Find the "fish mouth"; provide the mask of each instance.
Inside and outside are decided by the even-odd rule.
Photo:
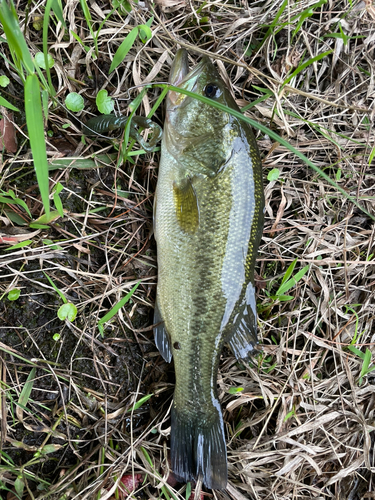
[[[206,68],[212,64],[209,58],[205,55],[202,59],[193,69],[189,71],[188,58],[188,52],[184,49],[179,49],[177,52],[172,64],[169,79],[169,83],[182,89],[194,91],[196,87],[196,83],[198,78]],[[169,91],[168,97],[170,102],[167,108],[170,109],[170,105],[173,107],[180,105],[185,101],[187,96],[174,91]]]
[[[170,73],[169,78],[169,83],[177,87],[186,76],[189,72],[188,57],[188,52],[184,49],[179,49],[176,54],[172,64]]]

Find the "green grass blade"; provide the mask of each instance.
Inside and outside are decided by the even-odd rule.
[[[71,35],[74,37],[87,53],[90,49],[89,47],[84,45],[83,41],[81,39],[74,31],[70,30]]]
[[[285,273],[285,274],[282,280],[281,285],[288,280],[291,276],[293,272],[297,262],[297,259],[295,259],[290,265]]]
[[[220,110],[230,114],[246,122],[254,128],[267,135],[285,147],[299,158],[316,172],[330,184],[336,188],[340,193],[369,217],[373,220],[375,220],[375,216],[371,214],[364,208],[342,188],[318,167],[311,162],[305,155],[292,146],[289,142],[267,127],[243,115],[238,111],[230,108],[220,103],[201,95],[195,93],[169,84],[168,86],[169,90],[175,91],[199,100],[199,101],[212,106]],[[155,87],[165,88],[168,85],[163,84],[154,84]]]
[[[281,285],[276,294],[277,295],[283,295],[289,290],[295,286],[298,282],[308,271],[310,266],[308,265],[303,268],[293,277],[292,278]]]
[[[292,40],[296,34],[297,34],[303,23],[307,18],[312,16],[313,15],[315,10],[323,5],[328,1],[326,0],[320,0],[320,1],[310,7],[306,9],[300,14],[299,13],[299,18],[300,18],[296,27],[292,34]],[[295,18],[294,16],[293,21]]]
[[[82,9],[87,23],[89,27],[90,29],[91,27],[92,19],[91,15],[90,10],[86,1],[87,0],[80,0],[80,4]],[[91,32],[91,29],[90,30]]]
[[[0,96],[0,106],[3,106],[11,110],[18,112],[20,112],[20,110],[14,106],[8,101],[4,98]]]
[[[347,347],[349,348],[348,349],[355,354],[361,359],[364,360],[365,356],[365,354],[357,348],[355,346],[351,345]]]
[[[48,216],[50,211],[49,202],[49,188],[48,167],[46,151],[46,146],[44,134],[44,128],[42,108],[39,82],[37,76],[34,74],[28,76],[25,83],[25,105],[26,119],[31,148],[34,162],[34,166],[41,195],[45,212]]]
[[[41,94],[42,102],[42,107],[45,120],[48,120],[48,91],[46,90],[42,90]]]
[[[65,22],[63,14],[63,12],[61,4],[61,0],[52,0],[51,5],[51,7],[56,17],[61,23],[64,28],[67,28]]]
[[[64,188],[62,184],[58,182],[55,187],[53,195],[53,198],[56,209],[61,217],[64,217],[64,211],[62,202],[59,196],[60,193]]]
[[[137,36],[138,32],[138,27],[134,27],[130,32],[125,38],[118,48],[115,54],[109,70],[109,74],[117,68],[122,62],[132,47]]]
[[[132,408],[128,409],[128,412],[134,411],[141,407],[141,406],[153,396],[153,393],[142,397],[141,399],[134,404]]]
[[[291,79],[302,71],[307,67],[315,62],[320,60],[322,59],[333,52],[333,50],[329,50],[314,57],[310,59],[301,65],[297,67],[289,77],[287,77],[283,84],[283,86],[284,86],[289,83]]]
[[[18,198],[9,198],[0,195],[0,203],[4,203],[5,204],[10,205],[14,204],[22,206],[31,218],[32,218],[32,216],[30,212],[28,207],[24,201]]]
[[[262,102],[265,100],[266,100],[271,96],[273,96],[273,94],[270,90],[269,93],[266,94],[253,101],[247,105],[242,108],[241,107],[241,112],[244,112]]]
[[[375,366],[370,367],[370,361],[371,363],[372,354],[371,352],[367,347],[363,358],[363,363],[360,375],[359,381],[359,385],[361,385],[363,381],[363,377],[375,369]]]
[[[367,348],[366,347],[365,355],[363,361],[363,365],[361,375],[366,373],[370,364],[372,355],[371,351]]]
[[[147,461],[152,467],[154,466],[152,460],[150,456],[144,447],[140,446],[142,447],[140,447]]]
[[[17,249],[22,248],[28,246],[32,243],[32,240],[25,240],[27,241],[23,241],[11,246],[12,247],[8,247],[4,250],[8,251]]]
[[[44,272],[43,273],[48,280],[51,285],[54,289],[59,295],[62,300],[63,300],[64,304],[67,304],[67,300],[64,295],[58,288],[54,283],[52,279]]]
[[[140,283],[140,280],[130,291],[130,292],[117,303],[104,317],[99,320],[98,325],[100,326],[111,319],[119,310],[122,307],[127,303],[138,287]]]
[[[129,142],[131,120],[142,101],[144,96],[147,92],[147,85],[136,97],[129,106],[131,112],[130,114],[124,130],[123,149],[123,153],[122,158],[119,159],[117,166],[120,166],[120,162],[124,162],[125,160],[132,161],[127,157],[129,157],[129,153],[136,141],[134,139]]]
[[[16,55],[18,62],[22,62],[28,73],[34,73],[34,66],[32,58],[23,35],[20,28],[16,11],[12,0],[8,4],[6,0],[0,0],[0,20],[7,38],[8,44],[12,52]],[[23,78],[22,69],[18,64],[18,68],[20,72],[20,77]],[[16,65],[17,61],[15,61]]]
[[[148,113],[148,118],[151,118],[159,107],[161,103],[164,99],[168,91],[168,88],[164,88],[161,93],[151,110],[149,114]]]
[[[374,158],[375,154],[375,144],[369,156],[369,158],[368,162],[369,166],[370,166]]]
[[[35,379],[36,368],[34,367],[33,367],[30,372],[24,385],[22,390],[18,401],[19,405],[25,408],[27,406],[33,386]]]
[[[92,19],[90,9],[88,5],[86,0],[80,0],[80,4],[84,14],[90,33],[93,38],[95,49],[95,53],[97,58],[98,56],[98,46],[97,41],[98,37],[98,33],[95,34],[92,27]]]
[[[43,21],[43,49],[45,64],[45,69],[47,77],[49,90],[51,95],[54,96],[56,92],[53,86],[48,61],[48,31],[50,16],[50,12],[53,4],[56,0],[47,0]]]
[[[268,29],[266,34],[259,47],[258,46],[258,50],[261,48],[264,43],[268,38],[274,31],[274,29],[277,24],[279,19],[283,13],[289,2],[289,0],[284,0],[278,11],[275,16],[271,24]]]

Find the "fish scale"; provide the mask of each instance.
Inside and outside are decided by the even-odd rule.
[[[253,352],[257,343],[254,274],[255,259],[262,232],[264,199],[262,184],[261,162],[254,137],[249,127],[242,121],[197,100],[171,91],[167,97],[167,107],[154,211],[154,226],[158,257],[158,283],[155,310],[155,342],[166,361],[174,360],[176,383],[171,415],[171,462],[175,475],[183,482],[201,477],[206,488],[223,489],[227,483],[227,463],[224,425],[217,393],[217,372],[223,344],[228,342],[237,358],[248,358]],[[190,73],[187,64],[187,53],[181,49],[177,54],[171,72],[171,82],[180,87],[214,99],[234,109],[238,108],[212,63],[205,57]]]

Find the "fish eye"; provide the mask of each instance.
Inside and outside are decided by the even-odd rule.
[[[205,95],[210,98],[216,98],[220,96],[221,94],[220,88],[215,84],[214,83],[210,83],[205,86],[204,91]]]

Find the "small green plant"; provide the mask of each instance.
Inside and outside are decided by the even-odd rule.
[[[92,25],[92,19],[90,9],[88,5],[86,0],[80,0],[80,4],[87,24],[91,35],[94,41],[95,53],[96,57],[98,57],[98,52],[99,54],[98,47],[98,43],[97,41],[98,39],[94,32]]]
[[[70,111],[75,112],[79,112],[83,110],[84,108],[84,101],[83,97],[79,94],[75,92],[70,92],[65,99],[65,105]]]
[[[320,54],[310,59],[309,59],[302,64],[297,67],[283,82],[283,86],[287,85],[291,80],[307,67],[316,62],[331,54],[334,50],[329,50],[325,52]]]
[[[318,8],[319,8],[324,5],[327,1],[328,0],[319,0],[319,1],[292,18],[292,22],[297,19],[299,18],[297,25],[292,34],[292,40],[301,28],[305,20],[312,16]]]
[[[375,156],[375,144],[371,151],[369,157],[368,162],[368,164],[370,167]]]
[[[8,86],[10,82],[9,78],[5,75],[1,75],[0,78],[0,86],[4,88]]]
[[[242,387],[230,387],[228,391],[229,394],[236,394],[241,392],[245,389]]]
[[[107,90],[103,89],[98,92],[98,93],[96,97],[96,104],[98,109],[100,113],[105,114],[109,114],[113,111],[114,107],[114,100],[109,96]]]
[[[286,301],[293,300],[294,297],[290,295],[285,295],[288,291],[297,285],[297,284],[309,270],[310,266],[306,265],[293,276],[292,275],[294,270],[297,263],[297,259],[295,259],[290,265],[286,271],[281,283],[274,295],[269,294],[269,297],[273,300],[283,302],[281,301]]]
[[[29,209],[26,203],[15,195],[14,191],[10,189],[6,192],[2,190],[0,190],[0,203],[2,203],[8,205],[8,206],[17,205],[21,206],[27,213],[30,218],[32,217]]]
[[[268,38],[268,37],[272,36],[273,38],[283,29],[297,21],[297,25],[292,34],[292,40],[301,28],[305,20],[312,16],[316,10],[325,4],[328,0],[320,0],[306,9],[287,20],[279,22],[288,6],[290,5],[288,0],[284,0],[276,14],[271,24],[270,24],[266,33],[258,48],[258,51]]]
[[[138,409],[153,396],[153,393],[149,394],[144,396],[133,405],[132,408],[131,408],[126,411],[131,412],[132,412]]]
[[[258,98],[241,108],[241,112],[243,113],[248,110],[271,97],[274,97],[274,93],[270,89],[266,88],[264,88],[253,85],[253,88],[259,91],[262,95]]]
[[[67,300],[63,293],[57,287],[49,276],[45,272],[44,274],[49,282],[56,292],[57,292],[64,303],[58,310],[57,314],[60,320],[64,321],[65,320],[72,322],[74,321],[77,315],[77,309],[75,305]],[[54,340],[59,340],[60,337],[57,337],[58,333],[54,336]]]
[[[20,296],[21,290],[17,288],[15,288],[10,291],[9,290],[8,297],[7,295],[8,300],[13,301],[17,301]]]
[[[267,180],[271,182],[272,181],[276,181],[278,180],[280,175],[280,170],[277,168],[273,168],[275,169],[270,170],[267,176]]]
[[[20,110],[16,107],[11,104],[11,103],[1,96],[0,97],[0,106],[4,106],[4,107],[13,111],[20,112]]]
[[[287,413],[285,417],[284,418],[284,422],[288,421],[291,418],[296,416],[296,412],[295,405],[293,405],[293,407],[291,411]]]
[[[47,90],[51,95],[55,95],[51,81],[49,69],[49,61],[47,49],[47,35],[49,16],[49,12],[53,3],[54,12],[60,20],[64,23],[61,12],[61,7],[52,0],[47,0],[46,12],[44,22],[43,45],[46,71],[48,83],[39,66],[32,57],[20,27],[13,1],[0,0],[0,21],[3,27],[13,62],[7,61],[17,73],[24,85],[24,101],[27,126],[37,179],[45,212],[49,215],[49,190],[48,167],[44,134],[44,124],[42,108],[41,90]],[[7,108],[13,109],[6,101]],[[45,22],[47,27],[45,31]]]
[[[126,15],[131,12],[132,8],[130,3],[126,0],[113,0],[112,3],[113,6],[120,14],[125,15]]]
[[[130,291],[125,297],[124,297],[114,306],[111,309],[104,317],[99,320],[98,324],[98,328],[102,336],[104,335],[104,326],[103,328],[104,323],[108,322],[113,316],[115,316],[120,309],[122,307],[128,302],[138,287],[140,283],[140,280]]]
[[[364,353],[356,347],[353,345],[349,345],[348,348],[352,353],[359,357],[362,361],[362,366],[360,374],[358,381],[358,386],[362,385],[364,377],[370,373],[375,370],[375,365],[371,364],[372,354],[371,352],[367,347]]]
[[[38,66],[43,69],[46,69],[46,66],[44,54],[42,52],[38,52],[35,56],[35,61]],[[48,68],[52,68],[54,66],[55,62],[55,61],[51,55],[49,53],[47,57]]]
[[[57,435],[55,430],[44,425],[39,417],[31,410],[31,405],[41,405],[44,411],[48,408],[31,398],[31,394],[36,380],[36,366],[32,367],[22,388],[19,393],[2,382],[1,387],[3,393],[9,401],[10,412],[13,418],[13,425],[20,423],[31,430],[29,415],[40,421],[38,426],[39,432],[42,426],[47,435],[40,446],[30,445],[12,438],[8,438],[13,448],[33,453],[32,458],[21,465],[17,465],[12,458],[3,450],[0,451],[0,467],[3,473],[2,479],[0,482],[0,490],[9,491],[7,481],[14,485],[13,495],[20,500],[23,498],[24,491],[30,481],[37,485],[37,489],[40,491],[51,485],[48,482],[40,478],[29,469],[44,461],[46,455],[54,453],[60,449],[63,445],[47,443],[53,433]]]
[[[280,303],[290,301],[294,299],[294,296],[285,294],[298,284],[298,283],[308,271],[310,266],[307,265],[301,269],[292,277],[297,262],[296,258],[287,269],[283,278],[275,293],[271,290],[275,287],[275,281],[270,281],[268,285],[268,289],[264,290],[264,292],[267,297],[262,304],[258,305],[258,312],[264,314],[267,318],[275,306]]]
[[[64,188],[62,184],[58,182],[54,187],[53,192],[53,198],[56,209],[60,216],[62,217],[64,216],[64,212],[62,203],[61,199],[59,195]]]
[[[156,470],[152,460],[149,454],[145,448],[144,447],[140,447],[141,452],[142,452],[144,457],[151,467],[156,477],[161,478],[161,477],[157,470]],[[167,486],[164,485],[161,487],[161,491],[164,496],[166,500],[171,500],[172,497],[174,499],[172,500],[177,500],[176,496],[171,492]],[[189,482],[188,481],[186,489],[190,486],[190,494],[191,492],[191,486]],[[190,495],[186,497],[187,499]]]
[[[268,373],[269,373],[277,366],[276,362],[271,365],[273,359],[272,356],[268,356],[264,354],[266,353],[261,353],[258,357],[258,369],[260,369],[261,368],[263,372]]]
[[[133,28],[120,45],[117,50],[112,61],[109,72],[110,73],[116,69],[123,61],[126,56],[132,47],[138,35],[142,43],[146,43],[146,41],[150,40],[152,36],[152,32],[150,28],[153,21],[153,17],[144,25],[140,25]]]

